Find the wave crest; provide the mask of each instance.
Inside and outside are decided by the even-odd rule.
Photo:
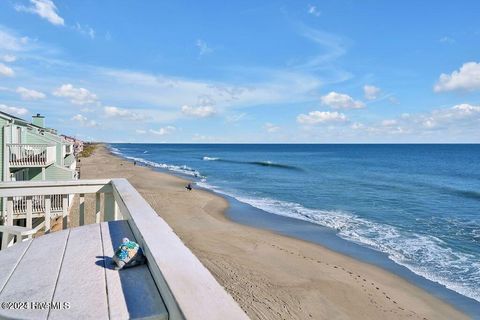
[[[222,158],[204,156],[201,160],[208,161],[216,161],[228,163],[241,164],[258,165],[256,166],[271,167],[284,169],[299,170],[303,170],[300,168],[295,166],[284,164],[277,163],[270,161],[241,161],[237,160],[221,159]]]
[[[232,197],[242,202],[270,213],[310,222],[337,230],[339,236],[346,240],[352,241],[386,253],[391,260],[430,280],[444,285],[448,288],[480,302],[480,293],[475,285],[480,277],[480,263],[475,256],[455,251],[445,245],[444,241],[434,236],[419,234],[403,230],[387,224],[382,224],[369,221],[349,212],[330,210],[323,210],[307,208],[297,203],[283,201],[267,198],[255,198],[238,196],[228,193],[204,182],[197,183],[201,186]]]

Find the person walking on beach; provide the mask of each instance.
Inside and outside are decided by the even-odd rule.
[[[192,187],[190,183],[185,187],[185,188],[190,191],[192,190]]]

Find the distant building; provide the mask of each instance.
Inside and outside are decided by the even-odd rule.
[[[57,130],[45,127],[45,118],[39,114],[33,116],[31,122],[0,111],[0,181],[31,181],[54,180],[74,180],[78,178],[78,174],[76,170],[76,158],[74,152],[74,144],[57,134]],[[13,202],[16,221],[21,221],[26,216],[28,209],[26,197],[18,197]],[[45,210],[45,196],[33,197],[32,208],[33,214],[37,215]],[[61,195],[50,195],[51,210],[58,212],[62,212],[64,204]],[[5,222],[6,202],[0,197],[0,210],[1,214],[0,225]],[[72,203],[73,195],[68,195],[67,200],[68,209]]]
[[[75,157],[77,157],[79,153],[83,151],[84,143],[82,140],[77,139],[77,138],[64,135],[61,135],[66,141],[72,144],[73,144],[74,154]]]
[[[44,180],[71,180],[76,178],[76,161],[74,151],[74,143],[68,141],[61,136],[56,134],[56,130],[45,127],[45,118],[39,114],[33,116],[31,124],[25,120],[0,111],[0,160],[0,169],[1,181]]]

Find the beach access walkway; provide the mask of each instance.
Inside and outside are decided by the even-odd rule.
[[[236,303],[216,281],[210,273],[180,240],[171,229],[143,199],[127,180],[122,179],[98,180],[24,182],[4,183],[0,185],[0,194],[7,202],[7,221],[11,221],[13,197],[29,197],[40,195],[76,193],[80,198],[80,221],[85,221],[84,196],[88,193],[95,193],[97,220],[104,221],[55,232],[31,239],[16,239],[16,243],[0,252],[0,317],[23,319],[246,319],[246,315]],[[142,246],[148,264],[118,271],[113,268],[112,256],[124,237],[138,242]],[[6,236],[14,243],[13,236]],[[4,231],[12,227],[5,226]]]

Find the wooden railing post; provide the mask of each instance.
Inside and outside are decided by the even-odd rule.
[[[68,195],[66,194],[62,194],[62,229],[67,229],[69,225],[68,206]]]
[[[100,223],[101,222],[101,218],[100,199],[100,193],[96,193],[95,198],[95,221],[96,223]]]
[[[105,193],[104,196],[104,220],[107,221],[114,221],[115,219],[115,202],[114,198],[113,193]]]
[[[46,233],[50,232],[51,226],[51,197],[50,195],[46,195],[45,198],[45,233]]]
[[[7,200],[7,210],[6,219],[4,223],[7,226],[12,226],[13,224],[13,197],[8,197]],[[3,250],[3,249],[7,248],[11,238],[10,234],[4,232],[2,235],[2,245],[1,249]]]
[[[85,198],[85,194],[81,193],[80,195],[79,193],[79,226],[83,226],[85,223],[85,202],[84,204]]]
[[[26,227],[30,229],[32,228],[32,219],[33,219],[32,215],[33,211],[32,200],[33,197],[31,196],[27,196],[26,199]]]

